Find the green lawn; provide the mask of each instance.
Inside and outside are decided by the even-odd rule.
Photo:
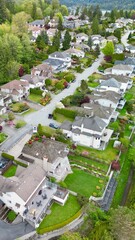
[[[132,99],[133,98],[133,94],[129,92],[125,93],[125,94],[124,98],[128,101]]]
[[[92,88],[96,88],[99,84],[98,82],[88,82],[88,86]]]
[[[64,181],[68,188],[69,189],[75,192],[80,193],[80,194],[85,196],[86,197],[90,197],[94,192],[98,194],[101,189],[99,190],[96,189],[96,186],[98,186],[102,188],[101,184],[99,182],[100,178],[98,178],[95,176],[91,175],[91,174],[77,168],[73,168],[73,173],[68,175]]]
[[[47,133],[52,135],[55,134],[56,130],[48,126],[42,126],[43,132]]]
[[[89,157],[90,156],[101,159],[109,163],[113,160],[115,160],[118,153],[118,150],[114,148],[113,147],[114,141],[110,140],[112,141],[109,141],[109,143],[105,150],[97,150],[92,148],[81,146],[77,146],[77,148],[75,148],[79,151],[78,152],[82,153],[83,151],[87,151],[89,153]]]
[[[0,133],[0,143],[1,143],[6,140],[7,136],[5,133]]]
[[[83,165],[83,163],[85,163],[90,164],[90,165],[103,170],[107,172],[109,166],[106,164],[99,162],[93,160],[88,158],[77,155],[69,155],[68,159],[69,157],[69,160],[75,161],[73,162],[80,161],[82,164],[81,165]],[[79,163],[78,164],[79,166]]]
[[[28,97],[29,100],[37,103],[40,103],[40,101],[42,97],[42,96],[35,94],[31,93]]]
[[[21,114],[21,116],[24,116],[28,114],[32,113],[36,111],[35,109],[30,108],[29,110]]]
[[[65,117],[64,115],[57,113],[55,113],[55,120],[61,123],[65,121],[67,121],[67,120],[72,122],[74,120],[71,118]]]
[[[38,229],[40,229],[52,226],[63,222],[75,215],[78,212],[80,208],[80,206],[75,196],[71,195],[69,195],[68,199],[65,204],[66,205],[62,206],[54,202],[51,208],[51,214],[45,217],[41,223]]]
[[[25,111],[29,109],[29,108],[28,104],[27,104],[23,102],[16,102],[18,103],[14,103],[10,105],[10,109],[14,112],[16,113],[20,113]]]
[[[11,210],[11,212],[10,210],[7,216],[7,219],[11,222],[13,222],[15,219],[17,215],[14,211]]]
[[[3,174],[3,176],[9,178],[7,177],[11,177],[15,175],[17,168],[17,166],[13,165],[11,165],[9,169]]]

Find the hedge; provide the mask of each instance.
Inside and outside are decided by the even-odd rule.
[[[11,155],[7,153],[3,152],[1,155],[2,157],[12,161],[14,161],[14,156]]]
[[[28,165],[17,160],[14,160],[14,161],[16,164],[26,168]]]
[[[40,234],[44,234],[44,233],[52,231],[63,227],[66,225],[67,225],[73,221],[77,218],[82,214],[82,209],[80,209],[75,215],[68,219],[63,222],[60,223],[55,225],[44,228],[37,228],[37,233]]]
[[[57,113],[69,118],[75,119],[76,115],[77,117],[77,112],[75,111],[64,108],[56,108],[54,112],[55,115]]]
[[[30,88],[30,93],[31,93],[42,96],[43,91],[38,88],[33,88],[35,89]]]

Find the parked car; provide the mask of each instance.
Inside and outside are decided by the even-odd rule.
[[[37,133],[37,126],[33,126],[33,133]]]
[[[49,126],[50,127],[56,129],[60,128],[59,127],[58,125],[54,123],[50,123]]]
[[[48,118],[51,119],[53,118],[53,114],[48,114]]]

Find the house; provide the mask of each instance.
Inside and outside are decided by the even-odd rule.
[[[0,115],[1,115],[5,113],[6,113],[8,105],[12,103],[12,99],[10,95],[6,93],[0,92]]]
[[[65,144],[55,141],[56,140],[45,139],[44,142],[40,142],[36,141],[32,142],[32,144],[26,144],[22,150],[22,154],[23,156],[28,158],[34,160],[34,162],[42,167],[46,172],[47,176],[53,177],[57,179],[57,181],[59,181],[63,179],[67,176],[67,174],[71,172],[71,170],[67,155],[68,154],[68,150]]]
[[[84,58],[85,54],[84,52],[78,49],[72,48],[69,49],[65,51],[64,52],[64,53],[68,53],[71,57],[74,56],[78,57],[79,58]]]
[[[63,23],[63,27],[67,29],[74,29],[75,27],[75,21],[73,20],[69,21],[68,19],[64,19]]]
[[[107,124],[100,118],[96,116],[86,117],[79,117],[77,116],[74,121],[73,123],[67,121],[62,124],[60,128],[62,129],[63,133],[67,134],[67,136],[71,138],[75,143],[76,144],[83,145],[89,147],[91,147],[97,149],[105,149],[105,148],[108,143],[113,131],[109,129],[106,129]]]
[[[9,94],[12,97],[13,101],[21,101],[22,99],[23,98],[28,96],[29,94],[29,85],[28,81],[24,80],[26,81],[22,80],[14,80],[12,81],[11,81],[5,84],[0,87],[1,88],[1,92]]]
[[[61,61],[62,60],[48,58],[47,60],[43,61],[43,63],[45,63],[49,65],[50,67],[51,65],[52,71],[53,73],[57,73],[60,72],[68,70],[67,69],[67,64],[66,66],[65,62]]]
[[[58,26],[58,19],[57,18],[53,18],[52,20],[51,18],[48,24],[50,28],[57,28]]]
[[[53,74],[52,73],[52,67],[49,65],[45,63],[44,63],[37,65],[37,66],[32,68],[31,71],[31,76],[40,76],[45,78],[43,79],[52,78]]]
[[[55,184],[50,183],[47,179],[45,171],[38,165],[34,164],[30,164],[27,168],[18,167],[17,169],[16,176],[7,178],[0,176],[0,199],[7,207],[11,209],[18,214],[20,214],[23,219],[30,223],[33,227],[38,227],[45,213],[50,205],[53,199],[54,200],[63,205],[67,199],[68,195],[68,191],[60,188]]]
[[[121,87],[120,90],[121,92],[125,92],[126,90],[131,88],[132,86],[133,81],[130,77],[126,76],[117,75],[109,74],[108,75],[104,75],[103,74],[102,79],[107,80],[111,78],[113,78],[117,80],[117,81],[121,83]]]
[[[53,28],[51,28],[46,31],[46,32],[50,40],[52,40],[52,39],[55,35],[57,31],[57,29]]]
[[[58,60],[62,61],[67,68],[71,66],[71,58],[69,54],[68,53],[60,52],[55,52],[49,55],[49,59]]]
[[[135,46],[131,45],[127,45],[125,48],[125,50],[131,53],[131,54],[135,54]]]
[[[107,41],[112,41],[113,43],[117,43],[118,42],[118,38],[112,35],[107,37]]]
[[[117,75],[130,76],[131,75],[133,71],[133,67],[131,66],[121,64],[117,64],[118,65],[114,65],[112,68],[111,73]]]
[[[106,107],[99,104],[100,103],[92,102],[92,101],[88,103],[84,103],[80,106],[82,107],[71,107],[67,109],[75,110],[77,113],[77,115],[84,117],[98,116],[100,118],[108,125],[110,121],[114,121],[116,120],[119,113],[114,110],[114,109],[110,107]]]
[[[121,82],[120,84],[115,78],[109,78],[111,79],[103,80],[101,78],[100,83],[100,84],[96,89],[97,91],[101,92],[104,91],[102,92],[107,91],[109,91],[107,90],[112,91],[118,93],[120,93],[121,86]]]
[[[37,26],[29,25],[28,32],[31,33],[32,37],[34,37],[36,40],[37,38],[41,33],[42,29],[41,28]]]
[[[93,94],[88,95],[88,96],[90,99],[90,101],[98,103],[103,106],[108,107],[110,107],[114,109],[115,111],[117,108],[122,109],[125,103],[125,101],[119,93],[111,91],[100,92],[98,91],[94,91]]]
[[[75,48],[80,49],[80,50],[85,52],[90,51],[90,47],[86,44],[82,43],[71,42],[71,47]]]
[[[41,20],[36,20],[30,23],[29,22],[29,26],[31,26],[43,28],[45,27],[45,20],[43,19]]]
[[[120,54],[124,52],[124,46],[121,44],[116,44],[115,47],[115,53]]]
[[[115,64],[116,65],[121,64],[131,66],[133,69],[133,74],[135,71],[135,58],[133,57],[128,57],[126,58],[122,61],[117,61],[119,60],[115,61],[114,65]]]
[[[103,47],[106,43],[106,39],[100,35],[96,34],[98,35],[93,35],[91,36],[92,42],[94,46],[98,45]]]
[[[23,76],[22,75],[21,80],[25,80],[29,82],[29,87],[32,88],[36,88],[41,87],[45,85],[45,77],[36,75],[27,74]]]
[[[88,40],[88,35],[84,33],[80,33],[76,34],[76,42],[78,43],[87,42]]]

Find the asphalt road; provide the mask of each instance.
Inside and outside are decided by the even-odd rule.
[[[53,111],[55,108],[57,103],[61,101],[61,100],[67,96],[72,95],[76,89],[80,84],[82,79],[86,80],[92,73],[96,72],[99,65],[103,58],[103,54],[101,54],[98,59],[98,60],[93,63],[92,66],[86,69],[85,70],[83,73],[79,74],[76,75],[76,81],[73,83],[71,83],[70,88],[65,89],[60,93],[57,95],[55,95],[49,104],[41,109],[42,110],[37,111],[25,116],[24,119],[27,123],[33,125],[33,126],[37,126],[40,122],[43,125],[49,125],[50,122],[54,122],[54,120],[52,120],[48,119],[48,114],[53,112]]]

